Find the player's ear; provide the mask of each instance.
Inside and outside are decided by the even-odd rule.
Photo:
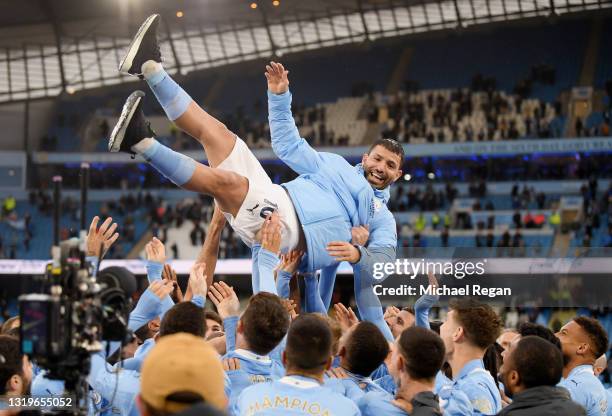
[[[284,367],[286,368],[287,366],[287,362],[286,353],[284,349],[281,354],[281,361]]]
[[[394,176],[393,182],[397,181],[398,179],[402,177],[403,173],[404,172],[400,169],[399,169]]]
[[[367,154],[369,153],[364,153],[362,157],[362,164],[365,164],[367,160],[369,155]]]

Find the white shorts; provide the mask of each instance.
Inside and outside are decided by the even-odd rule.
[[[236,234],[250,247],[253,245],[255,235],[260,229],[267,214],[277,210],[279,215],[282,227],[281,251],[285,252],[293,249],[298,246],[301,229],[293,204],[285,189],[279,185],[273,184],[258,160],[240,138],[236,137],[236,141],[233,149],[229,156],[219,164],[217,168],[235,172],[247,178],[249,182],[249,189],[241,207],[236,217],[224,212],[226,218]]]

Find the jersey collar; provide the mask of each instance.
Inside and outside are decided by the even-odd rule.
[[[270,364],[271,360],[269,356],[267,355],[262,356],[262,355],[255,354],[254,352],[243,349],[237,349],[233,352],[241,357],[248,360],[258,362],[265,364]]]
[[[308,389],[318,387],[320,387],[320,383],[311,378],[295,375],[290,376],[286,376],[278,380],[281,383],[293,386],[299,388],[304,389]]]

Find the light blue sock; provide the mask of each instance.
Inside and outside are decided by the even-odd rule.
[[[159,69],[152,74],[145,77],[146,81],[164,110],[170,120],[175,120],[181,116],[187,109],[192,99],[166,72],[160,65]]]
[[[141,153],[142,157],[163,175],[177,185],[181,186],[189,181],[195,171],[196,163],[193,159],[174,151],[155,140],[154,143]]]

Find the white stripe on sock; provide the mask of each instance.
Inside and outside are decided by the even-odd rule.
[[[145,138],[140,141],[131,147],[132,151],[138,154],[142,154],[143,153],[152,146],[157,141],[153,138]]]
[[[145,79],[148,79],[154,76],[159,72],[163,70],[161,63],[159,63],[153,60],[148,60],[142,64],[141,70],[143,75]]]

